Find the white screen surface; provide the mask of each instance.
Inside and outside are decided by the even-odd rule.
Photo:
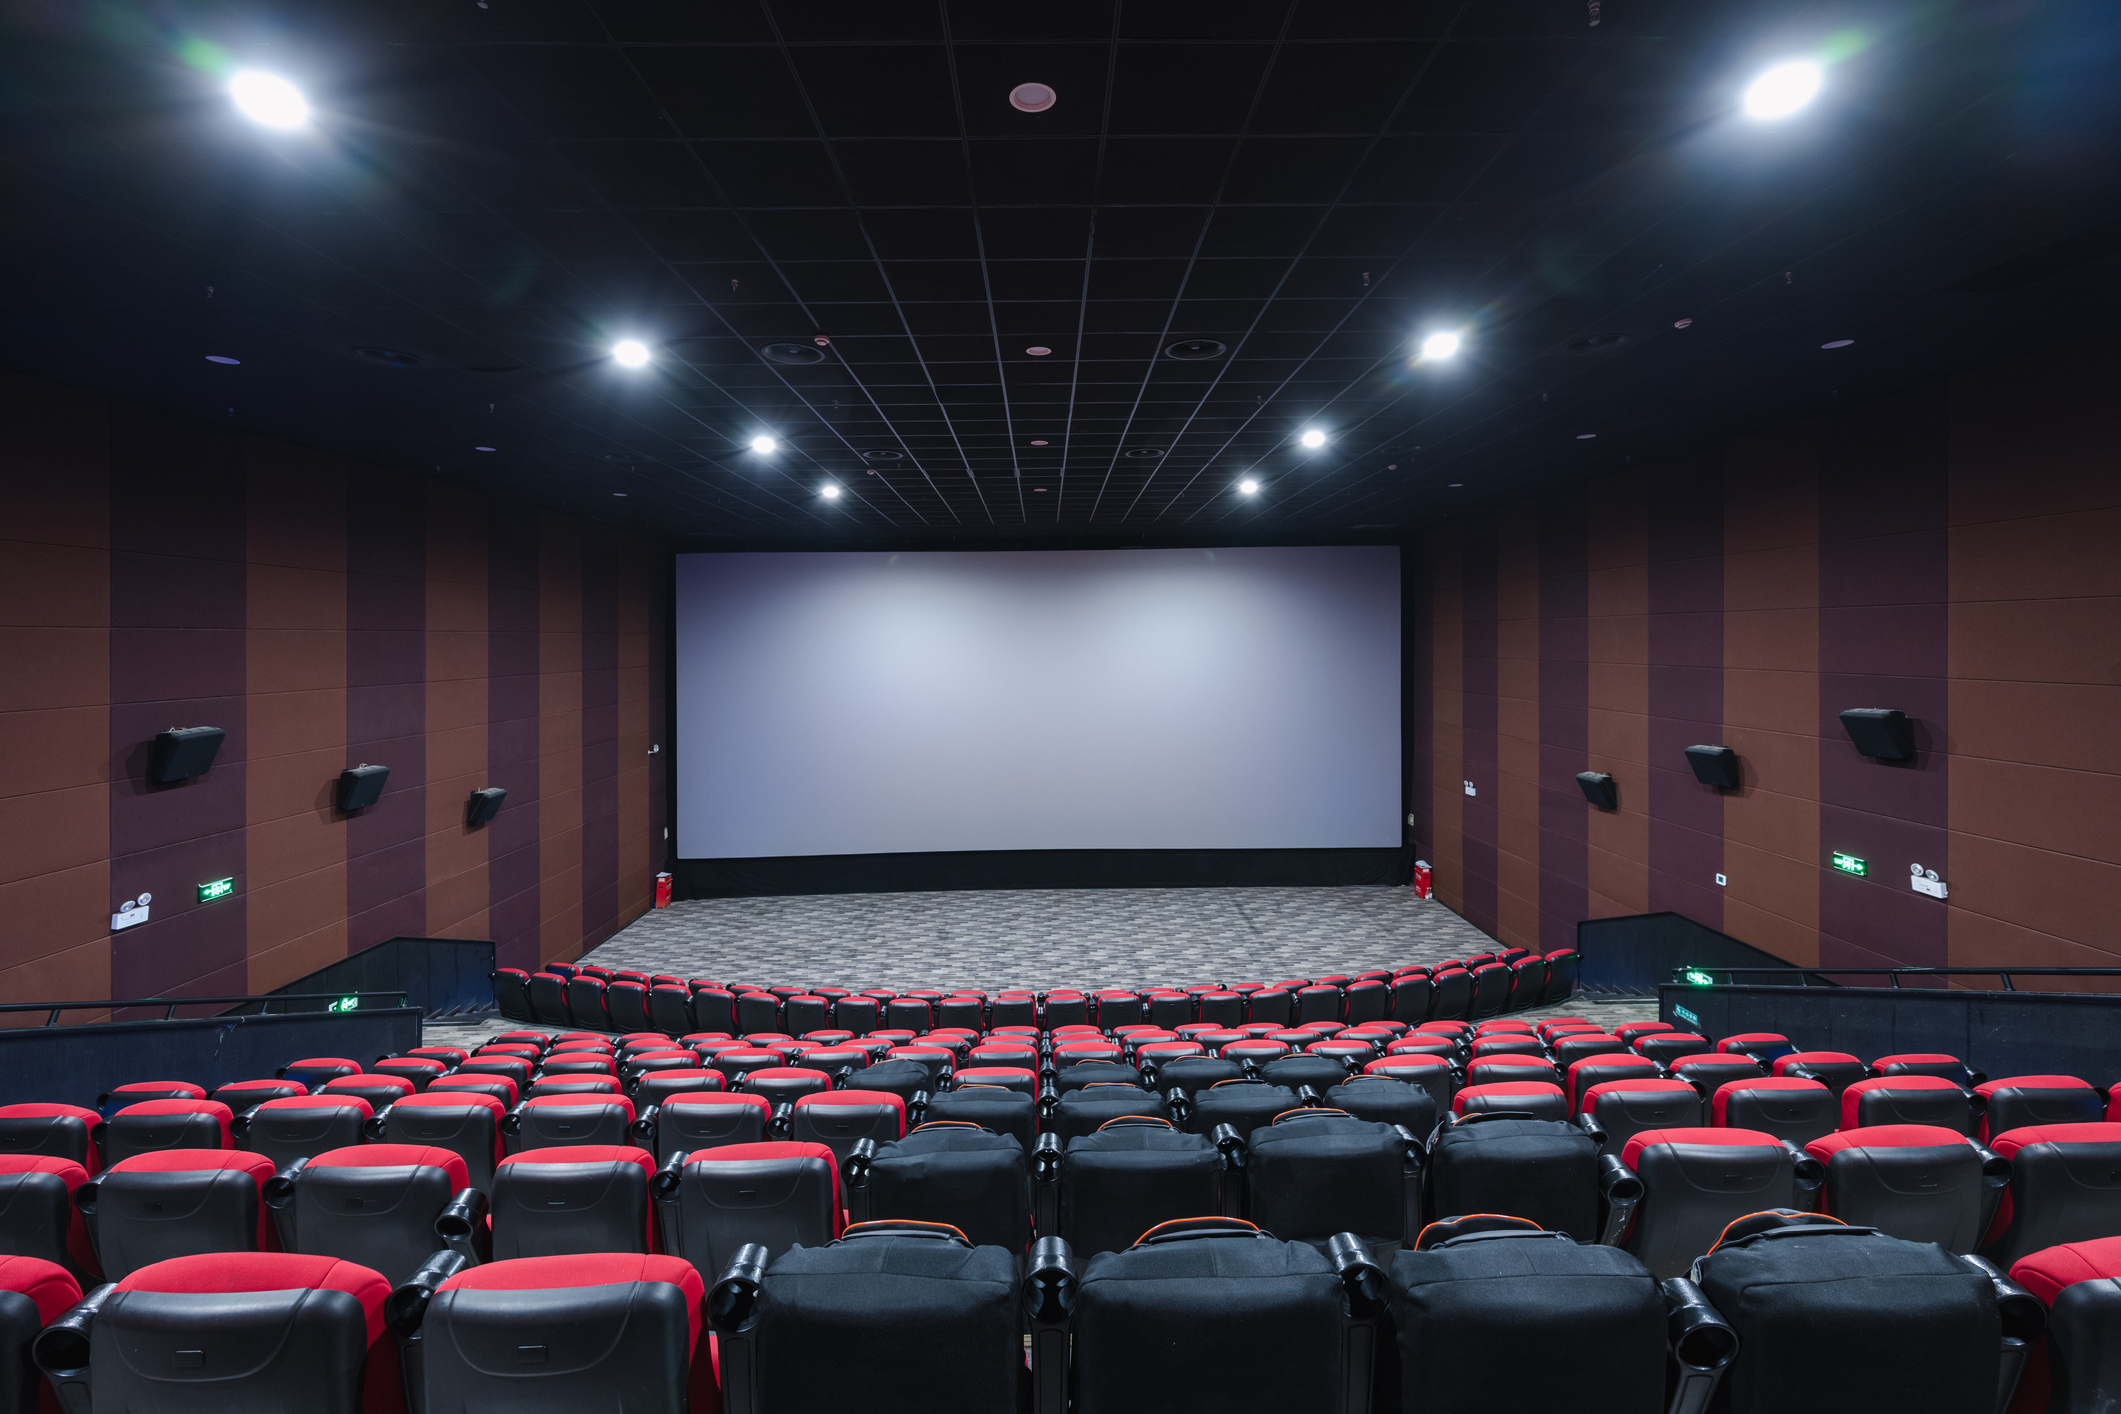
[[[681,554],[676,560],[677,842],[681,857],[712,858],[978,850],[1391,847],[1400,844],[1400,586],[1397,548],[1364,546],[1172,550]]]

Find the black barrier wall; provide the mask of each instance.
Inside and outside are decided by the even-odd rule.
[[[1696,986],[1666,982],[1658,991],[1662,1020],[1713,1037],[1759,1031],[1783,1034],[1802,1049],[1841,1051],[1868,1062],[1885,1055],[1930,1052],[1954,1055],[1992,1078],[2033,1074],[2068,1074],[2101,1086],[2121,1080],[2121,995],[1957,989],[1714,985]]]
[[[98,1096],[124,1083],[158,1080],[190,1081],[210,1090],[235,1080],[272,1078],[277,1067],[307,1057],[342,1056],[367,1064],[385,1054],[419,1046],[423,1011],[409,1006],[356,1011],[249,1015],[0,1030],[0,1091],[8,1102],[54,1102],[94,1107]]]
[[[493,1004],[490,976],[496,965],[493,941],[406,937],[400,936],[360,951],[272,991],[269,996],[371,992],[404,992],[407,1004],[432,1015],[454,1012],[491,1010]],[[259,1004],[246,1004],[232,1009],[240,1014],[262,1010]]]
[[[1794,968],[1790,963],[1673,911],[1579,921],[1576,946],[1581,959],[1579,985],[1586,990],[1652,995],[1681,968]]]

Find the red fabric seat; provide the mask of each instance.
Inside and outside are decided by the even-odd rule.
[[[60,1264],[80,1273],[95,1273],[97,1265],[83,1216],[74,1203],[74,1193],[90,1178],[83,1166],[67,1158],[43,1154],[0,1154],[0,1251]]]
[[[128,1105],[116,1112],[96,1133],[97,1146],[109,1165],[129,1156],[168,1149],[231,1148],[233,1114],[226,1105],[203,1099],[156,1099]]]
[[[1982,1236],[2005,1181],[2003,1162],[1985,1153],[1963,1134],[1940,1126],[1888,1125],[1842,1130],[1807,1142],[1805,1152],[1825,1165],[1825,1180],[1818,1197],[1819,1210],[1855,1226],[1870,1226],[1908,1241],[1935,1242],[1956,1253],[1971,1253]]]
[[[1644,1131],[1630,1137],[1621,1148],[1621,1162],[1642,1180],[1643,1196],[1621,1245],[1636,1256],[1660,1279],[1683,1274],[1695,1258],[1707,1253],[1732,1220],[1776,1207],[1800,1207],[1797,1154],[1790,1146],[1768,1134],[1745,1129],[1696,1127]]]
[[[2121,1123],[2098,1122],[2027,1127],[2004,1133],[1991,1140],[1990,1149],[2012,1163],[2010,1181],[1980,1253],[2001,1267],[2042,1248],[2121,1234]]]
[[[74,1276],[63,1267],[53,1262],[21,1255],[0,1255],[0,1292],[9,1292],[25,1297],[34,1305],[39,1328],[50,1325],[81,1299],[82,1291]]]
[[[657,1246],[649,1188],[655,1165],[648,1151],[629,1145],[577,1145],[527,1151],[509,1156],[497,1167],[491,1198],[492,1259],[499,1261],[588,1253],[656,1252]]]

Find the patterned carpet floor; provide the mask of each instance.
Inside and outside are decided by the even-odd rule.
[[[835,985],[849,987],[1051,988],[1257,981],[1439,961],[1493,948],[1495,940],[1434,899],[1420,900],[1410,887],[1354,886],[930,892],[690,900],[642,916],[582,959],[598,965],[759,985]],[[1656,1016],[1654,1001],[1608,1002],[1579,998],[1563,1006],[1517,1015],[1589,1014],[1608,1026]],[[464,1027],[428,1026],[429,1040],[481,1038],[494,1028],[489,1022]]]

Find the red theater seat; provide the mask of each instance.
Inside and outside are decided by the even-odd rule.
[[[1772,1076],[1812,1079],[1825,1084],[1839,1097],[1850,1085],[1869,1076],[1869,1069],[1857,1057],[1844,1053],[1819,1051],[1815,1052],[1795,1052],[1776,1057],[1771,1063],[1770,1072]]]
[[[241,1149],[264,1156],[277,1170],[304,1157],[360,1143],[373,1112],[366,1101],[352,1097],[297,1096],[266,1101],[234,1121],[234,1131]]]
[[[668,1164],[655,1175],[653,1190],[665,1249],[689,1262],[702,1274],[720,1273],[740,1246],[757,1242],[776,1256],[795,1245],[818,1246],[837,1236],[845,1221],[838,1160],[827,1146],[809,1143],[769,1142],[720,1147],[688,1156],[682,1166]]]
[[[666,1163],[676,1154],[732,1145],[765,1142],[773,1109],[764,1097],[750,1094],[701,1092],[675,1095],[641,1118],[631,1136],[651,1146],[658,1164]]]
[[[1683,1082],[1648,1074],[1600,1081],[1583,1090],[1572,1111],[1590,1116],[1597,1129],[1606,1136],[1601,1152],[1617,1156],[1634,1135],[1653,1130],[1702,1127],[1708,1108],[1696,1088]]]
[[[1711,1104],[1712,1123],[1718,1126],[1748,1129],[1769,1133],[1801,1147],[1835,1130],[1839,1111],[1832,1091],[1820,1082],[1789,1077],[1777,1078],[1753,1077],[1724,1082],[1715,1090]]]
[[[1742,1217],[1769,1209],[1809,1207],[1810,1191],[1820,1165],[1769,1134],[1744,1129],[1690,1128],[1648,1131],[1631,1137],[1621,1151],[1621,1164],[1641,1181],[1642,1197],[1622,1244],[1661,1279],[1684,1274],[1694,1259],[1708,1252],[1728,1224]],[[1808,1186],[1800,1197],[1800,1174]]]
[[[2103,1103],[2097,1091],[2087,1082],[2072,1076],[2042,1075],[2011,1077],[1988,1081],[1974,1087],[1983,1104],[1976,1135],[1983,1143],[2010,1130],[2041,1125],[2098,1122],[2103,1118]]]
[[[455,1197],[467,1187],[467,1165],[456,1152],[429,1146],[370,1144],[326,1151],[293,1165],[266,1183],[264,1193],[281,1250],[341,1258],[380,1272],[394,1284],[407,1280],[437,1249],[436,1222]]]
[[[2046,1410],[2056,1414],[2111,1414],[2114,1390],[2121,1389],[2121,1236],[2063,1244],[2029,1253],[2012,1264],[2009,1276],[2050,1308],[2044,1350],[2044,1366],[2037,1355],[2013,1406],[2013,1410]]]
[[[103,1118],[94,1110],[72,1105],[45,1103],[23,1103],[0,1106],[0,1153],[48,1155],[72,1160],[92,1175],[102,1166],[93,1137],[93,1131]]]
[[[222,1150],[167,1150],[123,1159],[77,1189],[74,1202],[85,1217],[101,1271],[112,1280],[167,1259],[205,1253],[241,1253],[272,1250],[277,1243],[263,1195],[264,1184],[274,1176],[270,1162],[260,1155]]]
[[[31,1256],[0,1256],[0,1410],[7,1414],[58,1414],[58,1402],[33,1362],[34,1343],[43,1329],[62,1317],[81,1298],[81,1289],[74,1275],[55,1263]]]
[[[1806,1152],[1826,1165],[1819,1209],[1850,1225],[1872,1227],[1910,1241],[1935,1242],[1954,1252],[1971,1253],[1989,1224],[2008,1179],[2010,1164],[1953,1130],[1934,1126],[1896,1125],[1838,1131],[1807,1143]]]
[[[1452,1113],[1462,1115],[1481,1113],[1511,1113],[1542,1120],[1565,1120],[1569,1117],[1567,1099],[1560,1086],[1544,1081],[1503,1081],[1473,1084],[1456,1092],[1451,1103]]]
[[[70,1159],[41,1154],[0,1154],[0,1252],[50,1262],[66,1267],[78,1276],[97,1270],[83,1217],[74,1204],[74,1193],[90,1178],[83,1166]]]
[[[227,1106],[203,1099],[159,1099],[127,1105],[96,1130],[96,1145],[108,1166],[135,1155],[174,1149],[226,1149],[232,1145],[232,1114]]]
[[[1981,1249],[1981,1255],[2000,1266],[2008,1266],[2029,1253],[2043,1248],[2121,1235],[2121,1124],[2101,1122],[2026,1127],[1997,1136],[1989,1147],[2012,1164],[2009,1186]]]
[[[1855,1082],[1842,1091],[1840,1128],[1848,1129],[1905,1124],[1942,1126],[1970,1136],[1974,1129],[1969,1093],[1950,1080],[1931,1075],[1881,1076]]]
[[[654,1165],[651,1155],[638,1147],[579,1145],[512,1154],[496,1169],[491,1205],[491,1258],[496,1260],[599,1253],[655,1251],[650,1185]],[[478,1233],[452,1231],[451,1249],[477,1256]],[[470,1252],[462,1239],[471,1238]]]
[[[400,1099],[370,1125],[374,1138],[385,1143],[430,1146],[451,1150],[465,1161],[469,1186],[489,1192],[494,1170],[503,1153],[501,1128],[504,1112],[500,1102],[488,1094],[433,1091]]]

